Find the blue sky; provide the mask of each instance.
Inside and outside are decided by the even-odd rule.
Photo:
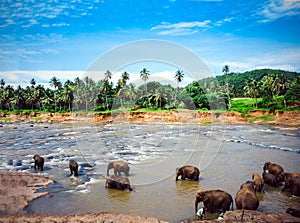
[[[42,1],[28,0],[24,1],[0,0],[0,78],[4,78],[6,83],[23,84],[29,83],[30,79],[34,78],[41,83],[47,83],[51,77],[56,76],[62,81],[68,79],[72,80],[77,76],[81,77],[93,62],[102,55],[114,48],[127,43],[147,39],[163,40],[178,44],[190,50],[200,57],[214,75],[221,74],[222,68],[226,63],[232,72],[242,72],[259,68],[275,68],[300,72],[300,0],[253,0],[249,1],[239,0],[167,0],[149,1],[103,0],[85,1],[81,0],[61,1],[54,0]],[[151,74],[157,73],[174,76],[175,67],[168,70],[167,66],[147,67]],[[130,72],[138,74],[141,68],[137,67]]]

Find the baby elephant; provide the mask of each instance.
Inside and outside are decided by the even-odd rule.
[[[200,172],[198,168],[193,166],[187,165],[185,166],[184,166],[180,168],[176,168],[176,181],[177,181],[179,176],[181,176],[181,179],[184,180],[186,179],[184,178],[187,178],[191,180],[198,181],[199,179]]]
[[[107,188],[123,190],[128,189],[130,191],[132,191],[132,188],[131,188],[129,179],[125,177],[113,175],[106,179],[106,183],[105,185]]]
[[[120,160],[116,161],[112,161],[108,163],[107,172],[107,176],[109,176],[109,173],[110,169],[114,169],[114,175],[118,175],[120,176],[122,171],[126,176],[129,176],[129,171],[130,169],[128,163],[124,161]]]
[[[69,162],[69,166],[71,174],[72,175],[73,173],[76,178],[78,175],[78,163],[74,160],[70,160]]]
[[[33,156],[34,162],[34,170],[37,170],[35,169],[42,171],[43,171],[44,163],[44,158],[36,154]]]
[[[262,177],[257,173],[253,173],[252,176],[252,178],[256,187],[256,192],[261,192],[264,184]]]

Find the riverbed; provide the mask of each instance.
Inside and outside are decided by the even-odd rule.
[[[33,172],[33,154],[39,154],[45,158],[45,165],[44,172],[38,174],[50,177],[55,183],[39,190],[48,190],[51,195],[34,200],[22,213],[31,213],[63,214],[101,212],[105,211],[153,216],[159,219],[173,222],[177,222],[183,219],[196,219],[194,211],[195,192],[200,189],[219,189],[229,192],[234,197],[240,185],[251,178],[252,173],[262,173],[263,164],[268,161],[281,164],[286,172],[300,172],[300,132],[297,128],[262,125],[231,125],[221,124],[217,125],[179,124],[158,123],[148,124],[118,123],[102,124],[79,122],[68,123],[20,123],[2,124],[1,129],[0,171],[16,171]],[[281,192],[279,188],[266,186],[265,193],[259,193],[260,204],[258,210],[264,212],[284,212],[289,207],[300,208],[300,198],[292,196],[289,192]],[[130,174],[129,178],[133,188],[132,192],[105,188],[106,167],[108,162],[117,159],[126,160],[130,165]],[[175,181],[175,169],[186,164],[197,166],[201,172],[199,182],[189,181]],[[69,159],[74,159],[80,164],[79,177],[70,176],[68,165]],[[207,218],[215,218],[215,215],[208,215]]]

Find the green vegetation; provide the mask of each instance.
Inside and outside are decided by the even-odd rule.
[[[220,76],[193,81],[184,87],[179,86],[184,78],[184,73],[180,70],[174,71],[174,79],[177,83],[177,88],[170,85],[163,85],[158,82],[147,82],[151,74],[149,70],[143,68],[140,73],[140,78],[145,82],[140,87],[128,82],[130,79],[130,73],[124,72],[115,85],[111,81],[112,74],[109,70],[105,72],[105,78],[97,82],[88,77],[81,79],[77,77],[72,81],[68,80],[63,84],[54,75],[49,82],[52,88],[45,89],[43,85],[37,85],[35,80],[31,79],[30,86],[13,88],[11,85],[6,85],[4,79],[0,79],[0,105],[1,115],[12,112],[16,114],[29,115],[33,113],[50,112],[56,112],[60,113],[71,112],[87,113],[92,112],[102,113],[144,111],[157,111],[177,109],[194,109],[204,111],[208,110],[221,111],[231,110],[246,114],[251,110],[267,110],[272,112],[276,110],[299,110],[300,90],[300,78],[299,73],[279,70],[264,69],[251,71],[243,73],[229,73],[229,66],[225,65],[222,71],[224,74]],[[260,117],[263,119],[268,119],[268,117]]]

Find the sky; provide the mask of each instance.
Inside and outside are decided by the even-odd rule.
[[[229,66],[231,72],[243,72],[263,68],[272,68],[300,72],[300,0],[156,0],[151,1],[135,0],[96,0],[92,1],[74,0],[24,0],[20,1],[12,0],[0,0],[0,78],[4,79],[6,83],[25,85],[33,78],[39,83],[47,84],[54,75],[63,82],[84,76],[91,66],[99,59],[114,49],[136,41],[153,40],[166,41],[189,50],[200,58],[207,66],[213,75],[221,75],[224,64]],[[159,60],[151,64],[139,61],[134,65],[124,64],[120,70],[113,72],[113,80],[117,80],[121,72],[128,70],[132,79],[137,79],[141,70],[145,67],[150,71],[150,77],[157,75],[169,79],[174,79],[175,70],[182,68],[180,64],[160,64]],[[185,81],[189,80],[187,71],[183,70],[186,75]],[[127,57],[126,52],[119,57]],[[152,47],[145,47],[146,52]]]

